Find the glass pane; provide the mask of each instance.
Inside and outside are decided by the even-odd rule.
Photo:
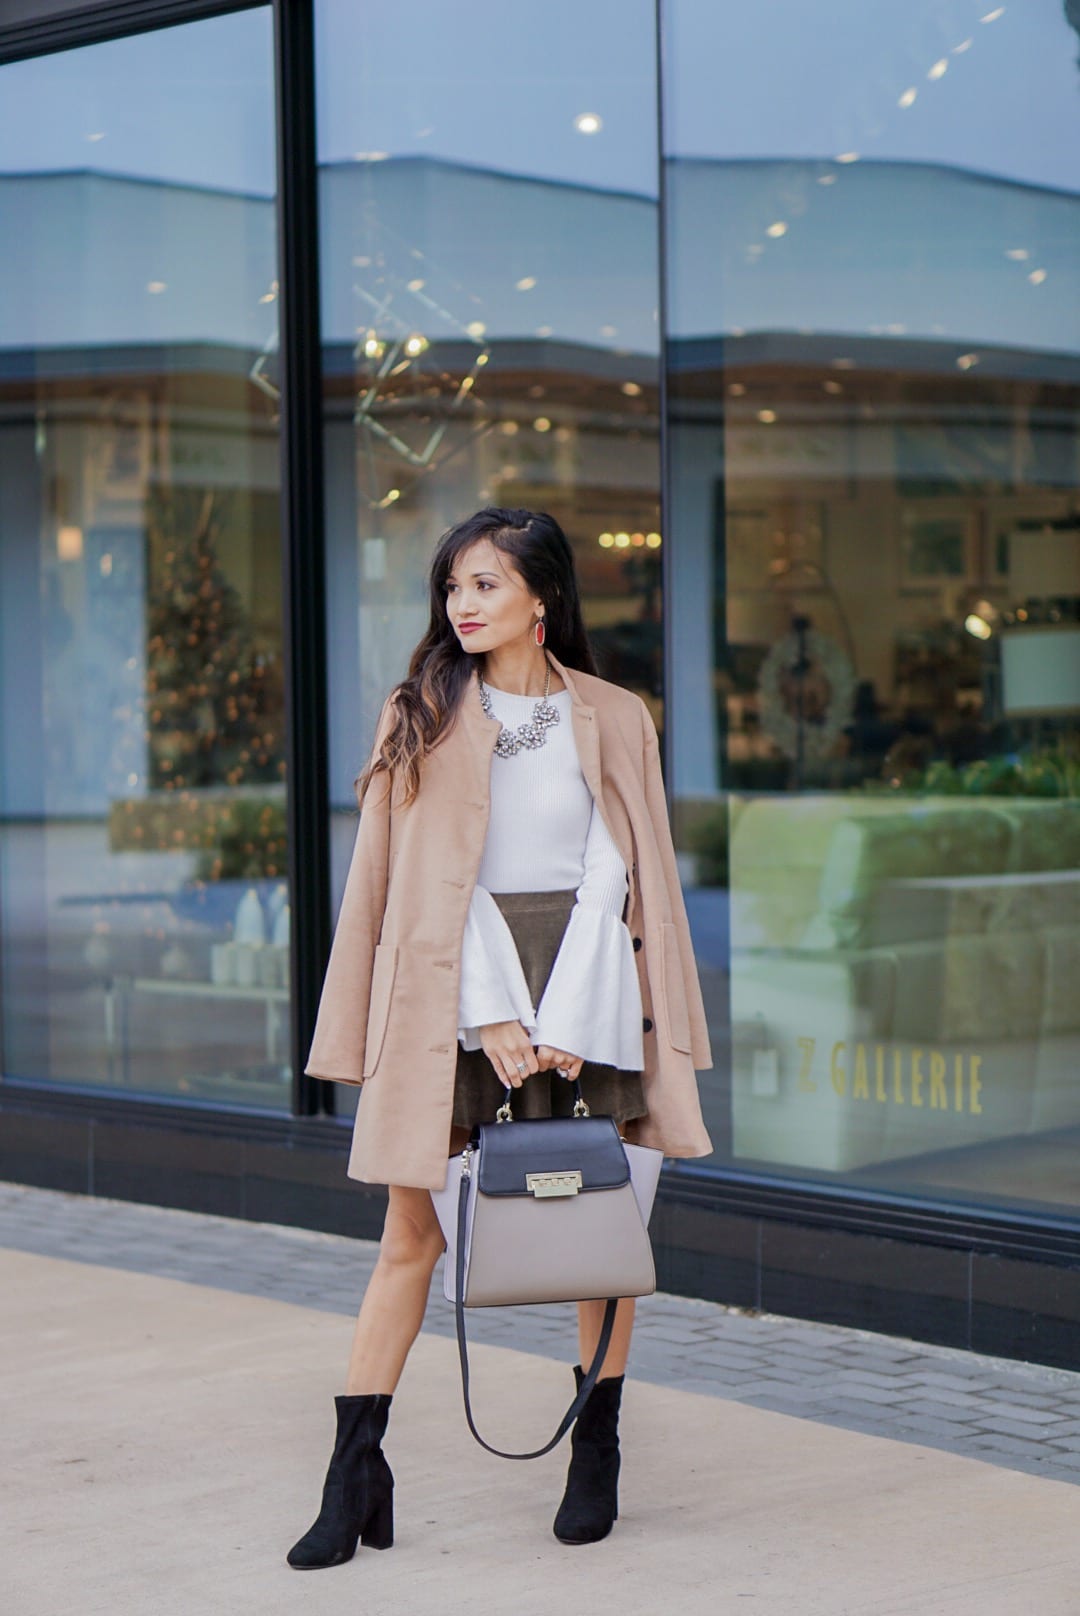
[[[675,734],[679,841],[696,886],[689,898],[721,1059],[707,1084],[719,1159],[739,1166],[977,1203],[1067,1209],[1078,1203],[1074,1158],[1080,1132],[1080,503],[1080,81],[1075,17],[1056,0],[1004,7],[922,0],[890,9],[836,0],[828,24],[798,0],[773,0],[739,11],[700,0],[664,0],[672,495],[665,536],[677,547],[672,622],[679,649],[669,707]]]
[[[655,18],[651,0],[627,0],[616,28],[602,0],[471,6],[468,23],[438,0],[406,0],[393,7],[358,7],[343,0],[317,0],[325,431],[327,462],[331,756],[335,882],[340,892],[355,830],[354,777],[368,754],[376,713],[427,622],[426,565],[443,529],[486,503],[546,509],[560,520],[576,552],[588,625],[604,674],[640,692],[660,718],[661,620],[658,422],[658,288]]]
[[[286,849],[277,391],[273,380],[277,289],[271,12],[267,7],[0,68],[0,235],[22,249],[0,256],[0,905],[3,951],[3,1065],[6,1075],[275,1108],[289,1105]]]

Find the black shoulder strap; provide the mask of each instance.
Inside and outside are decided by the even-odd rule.
[[[493,1447],[478,1433],[472,1413],[470,1398],[470,1376],[464,1312],[465,1266],[470,1178],[463,1172],[460,1185],[457,1224],[455,1306],[456,1328],[465,1412],[469,1428],[476,1441],[490,1453],[506,1459],[527,1460],[543,1456],[557,1446],[577,1418],[595,1386],[611,1341],[618,1302],[617,1298],[607,1300],[597,1348],[579,1391],[549,1442],[535,1451],[524,1453],[508,1453]]]

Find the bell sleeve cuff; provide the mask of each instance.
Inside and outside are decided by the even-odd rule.
[[[644,1058],[641,995],[632,941],[627,927],[618,916],[578,902],[573,908],[557,956],[537,1009],[537,1036],[533,1042],[544,1043],[591,1061],[609,1064],[624,1070],[643,1070]]]
[[[462,940],[458,1038],[464,1050],[481,1049],[480,1028],[495,1021],[520,1020],[534,1044],[537,1017],[513,936],[502,913],[490,892],[478,885],[473,890]]]

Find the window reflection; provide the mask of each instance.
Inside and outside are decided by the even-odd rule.
[[[672,497],[668,523],[678,559],[673,618],[681,647],[671,697],[680,837],[714,1026],[730,1025],[731,1070],[710,1083],[712,1117],[736,1162],[980,1200],[1075,1201],[1061,1150],[1080,1135],[1080,1099],[1073,1079],[1080,1027],[1071,990],[1080,915],[1080,506],[1077,501],[1080,216],[1075,43],[1062,8],[1050,0],[961,25],[929,2],[889,14],[850,5],[826,50],[799,5],[776,0],[739,19],[694,0],[669,0],[668,155]],[[730,95],[706,85],[703,63],[716,64]]]
[[[317,7],[330,622],[330,697],[336,882],[341,889],[355,827],[352,781],[369,747],[377,709],[427,622],[426,566],[435,541],[450,523],[486,503],[547,509],[559,520],[575,549],[587,623],[605,675],[637,690],[660,717],[662,642],[654,11],[644,0],[623,6],[616,38],[608,8],[597,3],[472,8],[469,28],[437,0],[410,0],[392,9],[321,0]]]
[[[276,274],[271,30],[268,8],[0,68],[0,198],[4,238],[31,246],[5,259],[0,334],[5,379],[0,427],[0,810],[0,912],[3,928],[3,1068],[8,1075],[273,1107],[288,1107],[288,945],[277,437],[274,373]]]

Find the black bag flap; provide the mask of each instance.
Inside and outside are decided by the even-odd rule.
[[[526,1175],[581,1173],[580,1190],[617,1189],[630,1180],[629,1163],[613,1118],[604,1116],[588,1118],[525,1119],[501,1124],[481,1124],[478,1130],[480,1138],[478,1190],[489,1197],[531,1194]]]

